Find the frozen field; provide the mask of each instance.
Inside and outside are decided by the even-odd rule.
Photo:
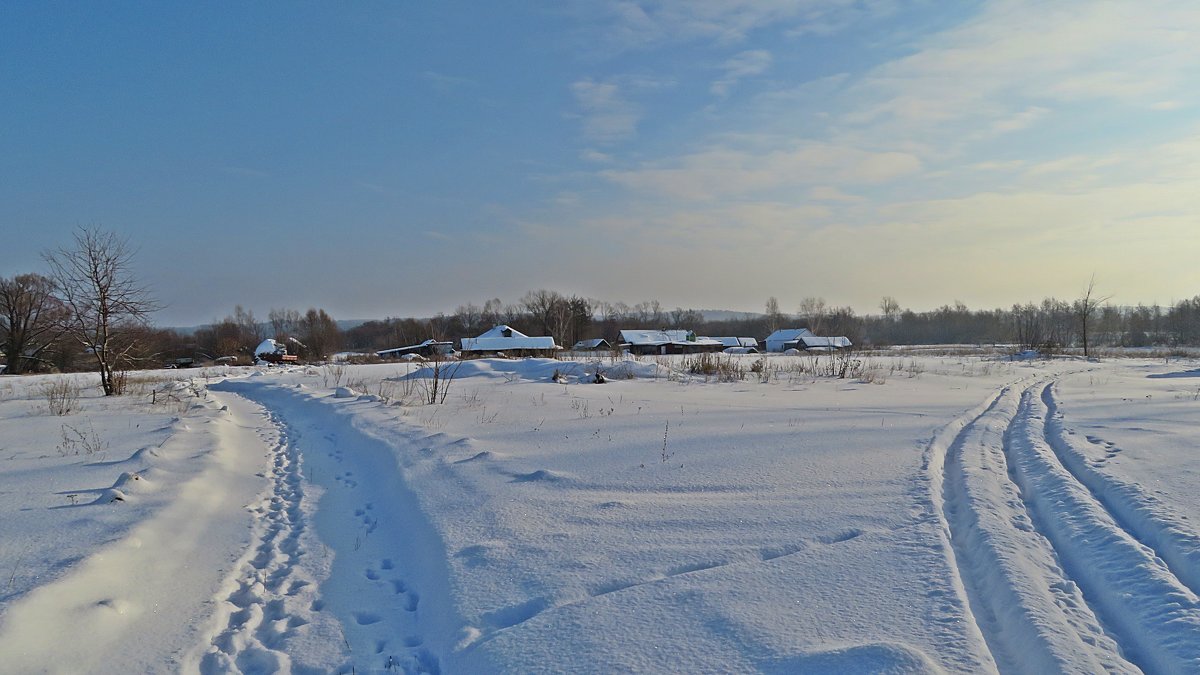
[[[737,357],[744,379],[686,374],[681,359],[599,363],[611,379],[594,385],[595,363],[540,360],[464,362],[432,406],[426,372],[404,365],[137,373],[129,396],[104,400],[92,386],[63,417],[48,411],[48,389],[66,377],[0,377],[0,672],[417,673],[1200,672],[1200,360],[1010,361],[930,356],[869,358],[860,377],[814,377],[808,357],[768,357],[764,374],[749,372],[757,356]]]

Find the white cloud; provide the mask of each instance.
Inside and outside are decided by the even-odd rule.
[[[721,77],[712,83],[710,90],[714,95],[724,98],[741,79],[761,74],[770,67],[772,60],[771,54],[765,50],[748,50],[740,53],[727,60],[721,67],[723,73]]]
[[[791,144],[788,148],[761,152],[723,147],[714,147],[673,160],[648,164],[636,169],[606,171],[601,174],[613,182],[629,188],[668,198],[711,201],[715,199],[751,196],[784,186],[822,185],[831,182],[842,184],[876,184],[914,173],[921,168],[921,162],[914,155],[898,152],[872,152],[845,146],[810,141]]]
[[[580,159],[589,162],[603,164],[611,163],[614,160],[612,156],[594,149],[585,149],[580,152]]]
[[[1023,130],[1032,126],[1040,119],[1046,116],[1050,111],[1046,108],[1036,106],[1032,106],[1025,110],[995,122],[992,126],[993,133],[1005,133]]]
[[[894,10],[895,0],[608,0],[599,4],[594,0],[586,0],[580,3],[582,10],[602,21],[605,26],[605,40],[617,49],[636,48],[666,43],[705,40],[726,44],[737,43],[747,39],[754,31],[770,26],[780,26],[796,36],[811,33],[826,34],[843,30],[862,18],[888,15]]]
[[[1083,103],[1145,107],[1147,98],[1158,101],[1193,89],[1200,59],[1200,41],[1193,38],[1200,29],[1200,4],[1170,0],[1149,0],[1140,3],[1087,1],[1047,3],[1036,0],[999,0],[988,4],[978,16],[960,26],[923,39],[912,54],[874,68],[849,88],[846,98],[854,104],[841,121],[852,126],[870,126],[876,133],[897,136],[954,133],[959,125],[1001,133],[1023,129],[1061,105]]]
[[[619,85],[614,82],[600,82],[590,79],[583,79],[572,84],[571,89],[582,115],[584,137],[598,143],[609,143],[634,136],[641,112],[638,106],[625,99]]]

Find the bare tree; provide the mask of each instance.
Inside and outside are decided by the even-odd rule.
[[[271,326],[272,338],[282,341],[300,331],[301,315],[297,310],[272,308],[268,314],[268,320]]]
[[[824,321],[828,308],[825,300],[820,297],[809,296],[802,300],[799,309],[799,313],[809,324],[808,329],[816,334],[820,334],[822,330]]]
[[[257,320],[252,311],[244,308],[239,304],[235,308],[232,318],[234,323],[238,326],[239,331],[244,339],[252,344],[251,348],[261,342],[264,337],[263,324]]]
[[[476,335],[491,326],[483,326],[483,316],[484,310],[473,303],[469,302],[464,305],[460,305],[455,311],[455,318],[459,323],[463,331],[468,335]]]
[[[1097,297],[1095,293],[1095,279],[1093,274],[1086,289],[1080,298],[1073,303],[1073,309],[1080,326],[1083,350],[1085,358],[1089,356],[1089,326],[1092,316],[1100,305],[1107,301],[1112,296]]]
[[[485,301],[482,309],[480,318],[481,324],[485,329],[497,325],[504,323],[503,317],[504,307],[499,298],[493,298]]]
[[[881,300],[879,306],[884,317],[890,321],[894,321],[899,313],[900,306],[897,300],[891,296],[884,296]]]
[[[134,357],[136,341],[126,329],[146,325],[149,314],[158,308],[149,291],[136,280],[132,267],[134,252],[127,239],[97,227],[78,228],[74,235],[74,245],[43,253],[63,301],[69,310],[67,325],[68,334],[82,345],[94,358],[101,374],[101,385],[106,396],[122,394],[124,386],[124,377],[118,377],[118,372],[127,369]]]
[[[6,373],[19,374],[26,371],[30,366],[44,361],[43,355],[62,335],[67,312],[62,302],[55,295],[54,281],[38,274],[22,274],[9,279],[0,278],[0,346],[6,356]]]
[[[782,327],[784,317],[780,309],[779,303],[776,297],[772,296],[767,299],[765,306],[766,324],[766,329],[768,333],[773,333]]]

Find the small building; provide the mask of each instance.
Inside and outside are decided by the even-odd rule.
[[[453,343],[448,341],[438,341],[430,338],[418,344],[378,351],[376,355],[381,359],[399,359],[406,356],[415,355],[425,358],[437,358],[454,354]]]
[[[530,337],[506,325],[499,325],[474,338],[461,338],[461,351],[465,354],[493,353],[514,356],[551,356],[561,349],[550,336]]]
[[[791,348],[801,349],[799,343],[801,337],[809,336],[813,336],[812,332],[805,328],[800,328],[796,329],[783,329],[777,330],[769,335],[766,339],[766,352],[783,352]]]
[[[833,337],[824,337],[811,335],[801,337],[796,348],[805,351],[835,351],[841,349],[846,349],[852,347],[852,343],[848,338],[843,336]]]
[[[722,343],[724,350],[728,353],[751,354],[760,352],[758,340],[751,337],[712,337],[712,339]]]
[[[635,355],[650,355],[685,354],[723,351],[725,347],[721,342],[710,338],[697,336],[693,330],[621,330],[620,335],[622,348]]]
[[[577,352],[588,351],[607,351],[611,350],[611,346],[609,342],[602,338],[594,338],[596,339],[580,340],[572,346],[571,351]]]

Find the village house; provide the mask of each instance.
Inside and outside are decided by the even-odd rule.
[[[852,347],[852,343],[847,337],[825,337],[817,336],[805,328],[797,329],[779,329],[766,338],[766,348],[768,352],[783,352],[793,348],[802,351],[830,351]]]
[[[620,333],[621,347],[633,355],[650,355],[685,354],[722,351],[726,346],[719,341],[705,337],[699,337],[691,330],[622,330]]]
[[[708,339],[719,341],[723,346],[725,351],[729,353],[736,353],[749,354],[760,352],[758,340],[751,337],[712,337]]]
[[[511,356],[552,356],[562,348],[555,343],[553,337],[547,336],[534,337],[528,336],[506,325],[498,325],[475,338],[461,338],[461,351],[466,355],[476,355],[493,353]]]
[[[609,342],[602,338],[594,338],[596,339],[580,340],[572,346],[571,351],[577,352],[590,351],[607,351],[611,350],[611,346]]]

